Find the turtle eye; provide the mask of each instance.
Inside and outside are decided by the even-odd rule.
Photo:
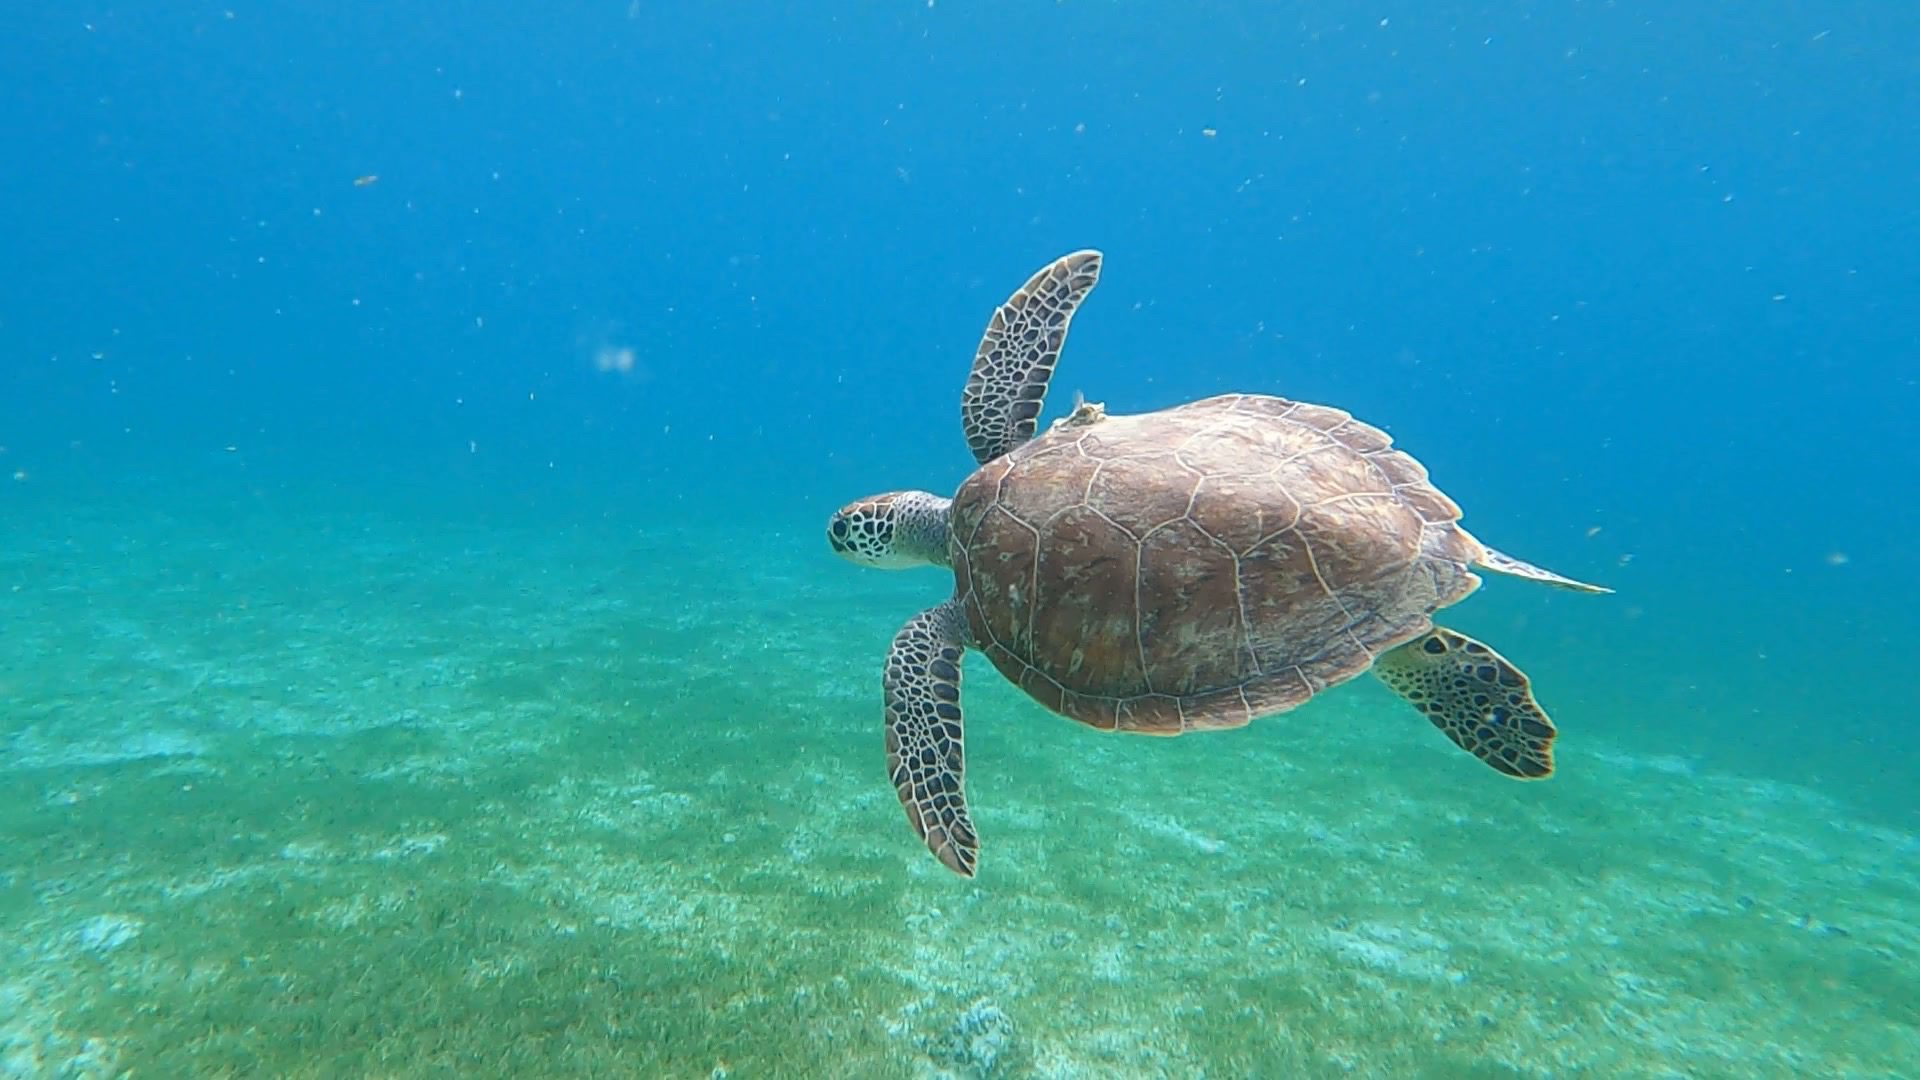
[[[831,535],[836,539],[843,539],[847,536],[848,530],[848,526],[844,517],[835,517],[831,523],[830,530]]]

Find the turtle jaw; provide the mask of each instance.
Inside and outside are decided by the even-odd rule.
[[[932,565],[949,566],[947,546],[947,511],[951,501],[920,491],[901,491],[872,496],[847,504],[830,516],[826,532],[830,548],[838,555],[861,566],[882,569],[904,569]]]

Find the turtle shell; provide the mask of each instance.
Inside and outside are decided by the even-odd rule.
[[[952,509],[951,560],[973,641],[1003,675],[1051,710],[1094,727],[1161,734],[1244,725],[1257,716],[1283,711],[1368,669],[1377,655],[1428,630],[1432,612],[1467,595],[1479,582],[1467,567],[1483,555],[1479,544],[1456,524],[1461,512],[1385,434],[1337,409],[1260,395],[1224,395],[1148,414],[1064,422],[978,470],[957,491]]]

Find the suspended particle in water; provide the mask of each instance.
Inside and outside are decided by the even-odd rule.
[[[624,374],[631,374],[635,368],[636,360],[634,351],[631,347],[602,346],[596,351],[594,362],[597,370],[603,372],[618,372]]]

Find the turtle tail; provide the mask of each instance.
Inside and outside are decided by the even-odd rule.
[[[1496,573],[1543,583],[1568,590],[1592,594],[1612,594],[1612,589],[1579,581],[1513,557],[1482,544],[1483,554],[1476,564],[1480,568]]]

